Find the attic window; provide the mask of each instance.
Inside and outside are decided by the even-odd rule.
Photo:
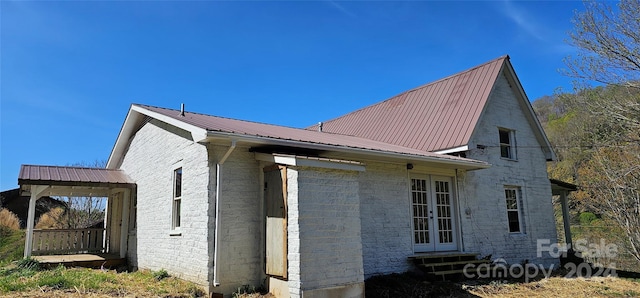
[[[515,133],[513,130],[503,129],[499,129],[499,135],[500,147],[501,157],[503,158],[515,160],[516,159],[515,148]]]

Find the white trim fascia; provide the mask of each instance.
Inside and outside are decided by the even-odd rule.
[[[507,79],[511,78],[514,82],[515,88],[520,96],[516,96],[521,100],[521,102],[526,108],[529,113],[525,113],[525,114],[530,122],[532,122],[535,128],[534,133],[540,141],[540,138],[547,149],[542,151],[548,151],[549,154],[548,159],[552,160],[556,160],[557,158],[553,149],[539,121],[536,116],[531,103],[528,98],[516,73],[508,58],[507,61],[507,69],[508,74]]]
[[[255,153],[256,160],[263,161],[292,166],[305,166],[310,167],[332,169],[354,171],[364,172],[366,169],[363,163],[352,161],[332,159],[316,158],[310,157],[289,155],[275,154]]]
[[[139,106],[134,105],[130,108],[132,110],[156,119],[182,129],[190,132],[192,136],[193,141],[197,142],[201,142],[207,138],[207,130],[197,126],[189,124],[183,121],[155,112],[151,111]]]
[[[121,128],[113,148],[108,159],[106,167],[108,169],[114,169],[118,166],[114,163],[118,162],[119,163],[124,151],[124,147],[125,147],[132,132],[133,127],[132,127],[135,122],[135,118],[139,116],[139,114],[132,115],[131,107],[128,112],[124,122]],[[118,156],[117,161],[116,161],[115,157]]]
[[[443,150],[438,151],[434,151],[433,153],[442,154],[446,154],[458,152],[465,151],[469,150],[468,145],[463,145],[465,146],[461,146]]]
[[[111,153],[108,160],[106,168],[109,169],[114,169],[118,167],[121,160],[132,135],[135,129],[136,123],[142,115],[145,115],[156,119],[187,131],[191,133],[193,141],[200,142],[207,138],[207,130],[187,123],[158,113],[146,109],[136,105],[131,105]]]

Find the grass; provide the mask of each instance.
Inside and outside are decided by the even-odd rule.
[[[83,268],[67,268],[60,266],[51,270],[38,270],[28,266],[22,267],[11,265],[0,269],[0,295],[6,295],[37,296],[41,295],[52,296],[84,296],[89,295],[101,297],[127,296],[146,297],[200,297],[205,295],[202,289],[192,283],[172,277],[165,277],[160,280],[156,279],[157,273],[149,271],[125,272],[119,273],[115,271]]]
[[[609,277],[575,278],[554,277],[526,283],[492,283],[481,285],[471,285],[466,288],[469,293],[482,297],[557,297],[561,298],[586,297],[636,297],[640,296],[640,280],[636,280],[621,278]]]
[[[199,297],[205,295],[203,290],[195,284],[169,276],[166,270],[152,271],[123,272],[119,273],[113,270],[106,270],[82,268],[66,268],[61,266],[50,270],[41,270],[39,264],[34,259],[23,259],[25,233],[23,231],[0,226],[0,296],[47,297],[83,297],[87,296],[102,297],[117,297],[124,296],[147,297]]]
[[[15,230],[4,226],[0,226],[0,267],[6,265],[23,257],[24,251],[25,234],[24,230]]]
[[[527,282],[515,280],[472,280],[460,282],[432,282],[426,281],[418,276],[406,273],[373,277],[366,280],[365,285],[367,298],[409,297],[407,298],[431,297],[561,297],[571,298],[578,297],[640,297],[640,279],[609,277],[575,278],[566,278],[559,271],[556,276]]]

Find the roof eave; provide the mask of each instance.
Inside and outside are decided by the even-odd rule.
[[[132,188],[136,187],[136,183],[122,183],[106,182],[70,181],[39,180],[25,179],[18,179],[18,183],[20,186],[31,185],[37,185],[60,186],[85,187],[92,187],[115,188]]]
[[[248,143],[293,146],[303,148],[329,151],[345,153],[360,154],[375,157],[380,157],[403,160],[427,162],[452,167],[457,169],[474,170],[489,168],[491,165],[485,162],[468,159],[452,159],[440,157],[427,156],[423,156],[412,154],[363,148],[307,142],[301,141],[282,139],[226,132],[216,131],[209,131],[207,135],[211,139],[221,138],[232,139]]]

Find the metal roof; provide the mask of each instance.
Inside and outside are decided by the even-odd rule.
[[[364,108],[332,120],[323,123],[322,131],[355,136],[425,151],[437,151],[459,147],[467,145],[504,63],[509,60],[508,55],[499,58],[459,73],[405,92],[379,103]],[[315,125],[308,130],[317,129]]]
[[[210,133],[226,133],[241,136],[247,136],[258,137],[275,140],[280,140],[300,142],[301,147],[305,143],[327,145],[337,147],[362,149],[383,152],[404,154],[431,158],[444,161],[457,161],[463,163],[474,164],[481,168],[487,166],[486,162],[427,152],[421,150],[390,144],[364,138],[325,132],[321,132],[303,129],[239,120],[190,112],[185,111],[183,116],[180,111],[176,110],[137,104],[132,105],[171,119],[180,121],[205,130]]]
[[[578,190],[578,186],[574,184],[567,182],[555,179],[549,178],[552,189],[552,191],[555,195],[556,192],[563,191],[569,191],[569,192]]]
[[[124,187],[135,185],[134,181],[126,175],[123,171],[110,169],[98,168],[71,167],[59,166],[23,165],[22,164],[17,182],[21,185],[58,185],[81,186],[95,186],[120,185]]]

